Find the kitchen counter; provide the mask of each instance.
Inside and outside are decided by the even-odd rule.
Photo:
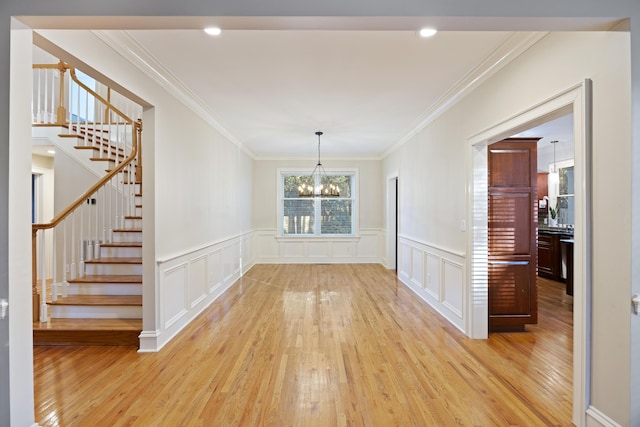
[[[538,233],[541,234],[561,234],[566,235],[573,236],[574,232],[573,227],[569,228],[570,227],[551,227],[543,225],[539,225],[538,228]]]
[[[557,227],[539,226],[538,231],[538,275],[552,280],[566,283],[566,293],[573,296],[573,249],[574,237],[573,228],[563,227]]]

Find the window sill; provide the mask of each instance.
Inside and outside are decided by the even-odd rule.
[[[332,236],[300,235],[280,236],[275,237],[276,240],[285,241],[305,240],[314,241],[360,241],[360,236],[353,235],[345,236]]]

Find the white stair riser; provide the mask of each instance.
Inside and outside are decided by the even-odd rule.
[[[142,242],[142,234],[143,233],[139,232],[116,231],[118,232],[113,232],[113,242]]]
[[[129,229],[141,229],[142,227],[142,219],[137,219],[125,218],[124,227],[124,228]]]
[[[95,157],[90,160],[99,164],[106,170],[112,170],[115,166],[116,165],[115,160],[105,157],[103,158]],[[91,153],[95,155],[97,153]],[[96,159],[101,159],[99,160],[94,160]]]
[[[100,264],[86,263],[85,266],[85,274],[88,275],[142,275],[142,264]]]
[[[49,305],[48,309],[50,318],[97,318],[138,319],[142,318],[142,307],[138,306],[76,306],[70,305],[66,306],[56,305]]]
[[[141,194],[140,191],[140,184],[130,184],[126,181],[128,181],[128,178],[124,179],[120,179],[122,180],[119,182],[123,183],[123,185],[127,186],[127,190],[129,190],[130,187],[128,186],[133,186],[133,194]],[[141,202],[141,197],[139,200],[137,197],[139,196],[136,196],[136,200]]]
[[[105,258],[128,257],[126,258],[137,257],[142,257],[142,247],[100,247],[100,257]]]
[[[134,201],[135,199],[135,204],[138,205],[142,205],[142,196],[140,196],[136,195]]]
[[[68,293],[70,295],[142,295],[142,284],[110,284],[94,283],[76,284],[69,284]]]

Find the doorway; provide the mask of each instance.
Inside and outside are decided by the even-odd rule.
[[[591,80],[586,80],[507,120],[468,138],[468,147],[470,171],[469,176],[469,203],[468,218],[473,230],[468,236],[469,269],[468,278],[470,285],[467,314],[469,335],[473,338],[487,339],[488,335],[488,210],[487,149],[490,144],[569,113],[573,112],[573,127],[575,146],[575,180],[584,184],[577,186],[575,196],[574,294],[573,333],[573,422],[578,424],[581,414],[585,413],[590,381],[589,349],[587,345],[590,337],[589,310],[586,302],[590,300],[591,278],[590,270],[591,236],[591,175]]]
[[[398,245],[399,223],[399,218],[398,175],[394,174],[388,178],[387,187],[387,193],[388,197],[387,202],[387,230],[389,230],[387,238],[387,260],[388,268],[397,272],[398,258]]]

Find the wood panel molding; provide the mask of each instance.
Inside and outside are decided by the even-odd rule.
[[[383,263],[384,231],[379,229],[366,229],[360,228],[359,236],[347,237],[284,237],[278,236],[276,229],[259,229],[254,232],[254,245],[257,250],[256,264],[304,263]]]
[[[410,239],[403,237],[399,237],[399,245],[398,278],[402,282],[465,334],[465,300],[467,296],[465,267],[466,263],[466,258],[457,252],[420,242],[416,239]]]
[[[253,244],[253,233],[244,233],[237,236],[213,243],[210,245],[187,251],[181,255],[175,254],[157,262],[158,291],[159,306],[157,314],[159,329],[151,331],[143,330],[140,336],[140,352],[157,352],[162,348],[200,313],[212,303],[237,280],[241,277],[243,271],[248,271],[254,264],[252,244]]]

